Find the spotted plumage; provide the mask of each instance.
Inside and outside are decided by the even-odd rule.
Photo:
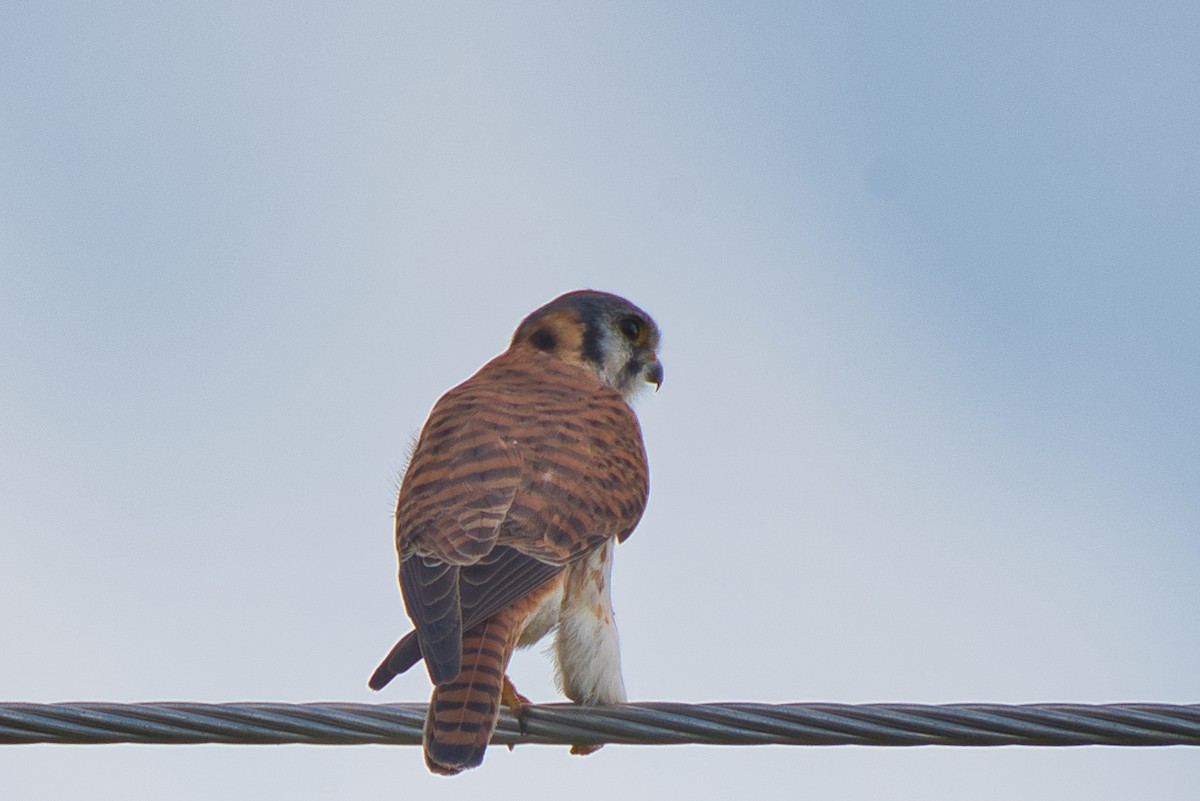
[[[648,498],[648,471],[641,432],[628,400],[647,383],[662,384],[658,328],[647,314],[619,296],[583,290],[561,296],[528,316],[517,328],[509,348],[439,400],[422,430],[401,486],[395,515],[402,596],[416,630],[399,641],[369,680],[375,690],[423,658],[435,686],[424,733],[426,765],[435,773],[452,774],[479,764],[496,725],[500,703],[521,703],[505,672],[512,650],[556,630],[555,652],[559,682],[568,698],[587,705],[625,701],[609,588],[613,545],[629,536],[640,519]]]

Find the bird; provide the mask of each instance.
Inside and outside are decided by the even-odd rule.
[[[400,485],[394,517],[401,596],[414,628],[393,647],[367,682],[376,691],[423,658],[434,687],[421,737],[426,765],[434,774],[453,775],[481,764],[503,704],[519,715],[528,699],[518,693],[505,672],[514,648],[531,645],[553,631],[557,683],[569,700],[586,705],[625,703],[626,695],[611,597],[611,569],[615,545],[629,537],[643,516],[649,493],[649,471],[642,432],[631,402],[644,388],[663,384],[659,328],[648,314],[621,296],[594,290],[577,290],[558,297],[527,315],[517,327],[506,350],[437,400],[417,439]],[[571,753],[589,754],[600,746],[576,743]]]

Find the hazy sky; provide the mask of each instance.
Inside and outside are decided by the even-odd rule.
[[[1193,3],[919,4],[310,4],[8,3],[0,14],[0,615],[0,696],[8,700],[426,701],[429,678],[417,668],[377,696],[364,682],[406,623],[396,583],[390,518],[406,447],[436,398],[500,350],[523,315],[565,290],[589,286],[623,294],[653,314],[664,331],[665,386],[638,404],[652,467],[651,504],[639,530],[618,549],[614,580],[627,686],[635,701],[1197,702],[1200,648],[1200,12]],[[416,747],[0,747],[0,797],[203,798],[521,798],[550,789],[577,799],[684,797],[1194,799],[1200,777],[1196,749],[950,749],[610,747],[584,760],[555,747],[492,748],[483,768],[449,781],[427,775]],[[557,700],[547,659],[538,649],[515,658],[510,674],[533,700]]]

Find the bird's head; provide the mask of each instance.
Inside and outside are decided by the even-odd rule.
[[[579,363],[595,371],[601,381],[629,400],[648,383],[661,386],[663,379],[663,367],[657,356],[660,343],[659,329],[650,316],[633,304],[617,295],[591,290],[579,290],[562,295],[527,316],[514,333],[511,348],[531,348],[568,361]]]

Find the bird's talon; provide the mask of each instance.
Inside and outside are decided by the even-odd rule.
[[[508,708],[517,721],[520,733],[524,736],[527,732],[524,717],[524,707],[532,702],[529,699],[518,692],[507,675],[504,675],[501,690],[501,703]],[[511,751],[513,747],[511,743],[509,747]]]
[[[530,699],[518,692],[507,675],[504,675],[501,691],[501,701],[512,713],[515,717],[520,717],[523,711],[524,706],[531,703]]]

